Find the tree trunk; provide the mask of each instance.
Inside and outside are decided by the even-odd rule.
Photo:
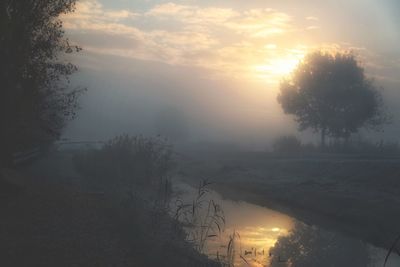
[[[13,162],[11,144],[10,146],[11,141],[12,140],[8,140],[10,143],[7,143],[7,140],[1,141],[3,142],[0,142],[0,151],[1,149],[0,156],[0,168],[8,167],[12,166]],[[0,138],[4,138],[2,135]]]
[[[0,112],[3,112],[3,114],[0,114],[0,123],[4,128],[0,130],[0,168],[8,167],[12,166],[13,162],[13,152],[16,152],[12,149],[14,148],[16,142],[15,137],[15,133],[13,136],[13,133],[11,124],[10,120],[12,120],[12,118],[7,118],[3,115],[6,114],[3,108]]]
[[[347,134],[344,138],[344,145],[347,149],[349,145],[349,142],[350,136],[348,135]]]
[[[324,126],[321,130],[321,148],[325,148],[325,141],[326,133],[326,129]]]

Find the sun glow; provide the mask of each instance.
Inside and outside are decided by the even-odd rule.
[[[257,76],[261,76],[269,77],[273,76],[279,79],[281,77],[290,74],[296,67],[299,63],[300,61],[303,57],[303,55],[299,56],[296,56],[284,58],[278,58],[269,60],[264,64],[260,65],[256,65],[254,68]]]
[[[270,230],[273,232],[279,232],[281,229],[279,227],[275,227]]]

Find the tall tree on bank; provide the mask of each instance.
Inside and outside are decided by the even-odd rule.
[[[352,53],[340,53],[332,54],[320,52],[315,52],[306,56],[289,78],[283,81],[280,86],[280,92],[277,99],[286,114],[294,115],[301,131],[310,128],[321,134],[321,146],[325,145],[326,136],[348,140],[351,134],[356,132],[363,127],[380,130],[382,125],[389,120],[384,111],[383,101],[380,92],[370,79],[366,78],[363,70]]]
[[[0,165],[10,161],[11,155],[15,151],[40,143],[52,141],[59,136],[66,121],[74,117],[77,106],[77,98],[82,90],[78,88],[70,89],[68,77],[77,70],[76,66],[65,60],[65,54],[81,51],[79,47],[71,45],[65,37],[59,16],[74,11],[75,0],[1,0],[0,5],[0,124]]]

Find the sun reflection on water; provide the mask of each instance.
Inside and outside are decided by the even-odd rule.
[[[207,240],[205,253],[212,258],[223,257],[227,255],[228,245],[233,233],[237,233],[238,237],[234,241],[235,267],[249,266],[253,267],[268,266],[270,257],[269,253],[270,249],[274,246],[279,237],[286,235],[294,228],[294,219],[286,215],[270,209],[244,202],[237,202],[225,199],[214,191],[210,191],[207,197],[213,200],[221,206],[224,212],[226,222],[224,231],[218,236],[212,237]],[[185,192],[182,198],[189,201],[195,193],[194,189],[186,185],[182,185],[181,190]]]
[[[303,266],[326,266],[326,262],[333,266],[347,266],[350,261],[352,266],[380,266],[387,252],[383,249],[377,248],[360,240],[344,236],[338,233],[330,232],[315,226],[309,226],[291,217],[273,210],[244,202],[236,202],[224,199],[214,191],[210,191],[209,198],[219,203],[224,210],[226,223],[224,231],[217,236],[207,239],[206,247],[204,252],[211,258],[218,259],[225,263],[227,258],[232,259],[235,267],[242,267],[249,266],[253,267],[288,266],[296,265]],[[196,189],[182,183],[179,188],[184,190],[183,199],[190,200],[196,193]],[[392,257],[387,266],[399,266],[400,257]],[[228,254],[229,246],[234,253]],[[354,263],[354,258],[358,258],[358,264]],[[304,254],[304,250],[309,251]]]
[[[280,236],[288,234],[289,230],[278,227],[262,227],[260,226],[252,227],[247,226],[242,228],[227,228],[221,236],[208,241],[208,253],[211,255],[223,255],[227,248],[226,244],[228,244],[230,234],[236,231],[240,236],[240,240],[236,240],[236,249],[235,266],[248,266],[240,256],[241,255],[246,259],[250,266],[268,266],[269,256],[269,251],[275,244]]]
[[[235,232],[239,234],[240,239],[235,241],[235,266],[239,267],[244,266],[250,266],[254,267],[263,266],[268,266],[270,256],[269,251],[275,244],[279,237],[289,234],[294,225],[293,219],[288,216],[269,209],[244,202],[235,202],[222,199],[217,195],[214,196],[224,209],[226,220],[226,227],[224,232],[218,237],[209,240],[207,245],[208,253],[213,256],[226,254],[229,237]],[[243,259],[247,260],[247,264]]]

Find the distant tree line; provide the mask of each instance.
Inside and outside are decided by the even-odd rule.
[[[285,135],[277,138],[272,142],[272,151],[276,153],[317,153],[321,152],[338,153],[363,154],[399,155],[400,151],[399,143],[395,142],[384,142],[383,140],[376,142],[365,139],[360,136],[353,136],[346,142],[336,139],[332,139],[323,147],[317,146],[313,143],[303,143],[298,137],[291,135]]]
[[[66,120],[73,118],[77,107],[78,96],[83,90],[78,88],[70,89],[69,84],[69,76],[76,71],[77,67],[66,60],[65,55],[82,50],[78,46],[72,45],[65,36],[59,16],[74,11],[76,0],[1,0],[0,5],[0,119],[0,142],[1,164],[9,163],[13,152],[38,144],[50,142],[59,137]]]

